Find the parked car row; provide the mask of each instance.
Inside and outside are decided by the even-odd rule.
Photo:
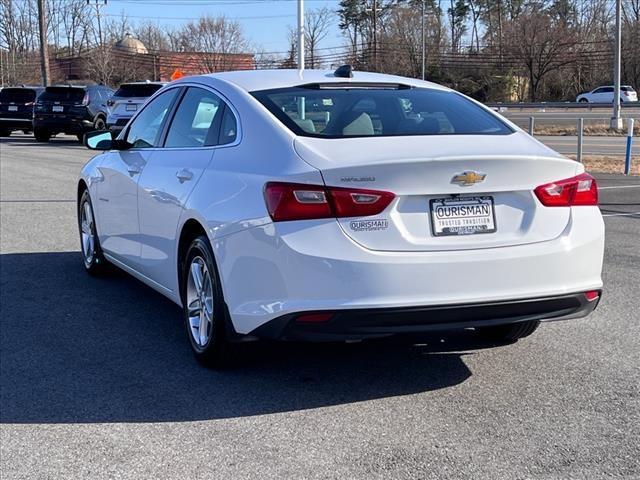
[[[121,85],[117,92],[104,85],[57,85],[44,88],[25,86],[3,88],[0,92],[0,136],[5,137],[16,131],[33,132],[37,142],[48,142],[50,138],[60,133],[75,135],[81,143],[86,132],[109,129],[115,137],[146,99],[164,85],[159,82],[136,82]]]

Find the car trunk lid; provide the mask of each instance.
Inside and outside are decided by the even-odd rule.
[[[396,198],[383,213],[372,217],[337,219],[347,235],[366,248],[383,251],[435,251],[501,247],[546,241],[560,236],[570,220],[570,208],[544,208],[532,192],[536,186],[575,175],[579,165],[562,157],[522,132],[509,135],[451,135],[326,139],[306,137],[297,137],[294,143],[298,154],[308,163],[321,171],[326,185],[388,191],[395,194]],[[464,225],[460,228],[459,212],[473,218],[474,211],[480,217],[494,215],[493,223],[487,217],[478,221],[485,226]],[[455,183],[454,178],[468,172],[476,183],[466,185]],[[496,230],[485,234],[480,228],[490,230]]]

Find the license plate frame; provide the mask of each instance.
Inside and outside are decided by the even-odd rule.
[[[52,108],[52,112],[56,113],[60,113],[64,112],[64,106],[58,105],[53,105]]]
[[[11,112],[17,112],[18,110],[18,106],[14,105],[9,105],[8,107],[8,111]]]
[[[465,236],[470,235],[496,233],[497,227],[494,197],[487,195],[478,195],[474,196],[463,196],[434,198],[429,201],[429,212],[432,234],[437,237],[456,236]],[[480,206],[483,214],[485,209],[481,206],[488,206],[488,213],[483,215],[469,216],[460,214],[452,217],[445,218],[436,215],[436,208],[441,206],[446,207],[475,206]],[[458,220],[461,225],[445,225],[445,222]],[[485,219],[485,221],[477,221],[477,219]],[[464,221],[469,219],[469,223]]]
[[[129,112],[133,112],[137,111],[137,105],[135,104],[126,104],[125,110]]]

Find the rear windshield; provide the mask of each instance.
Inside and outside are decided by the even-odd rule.
[[[630,86],[622,86],[621,89],[623,91],[632,92],[636,91]]]
[[[82,88],[64,87],[47,87],[45,91],[40,97],[39,100],[48,101],[65,101],[82,102],[86,91]]]
[[[154,94],[158,90],[163,87],[162,85],[154,84],[122,84],[113,96],[116,97],[148,97]]]
[[[36,97],[36,91],[31,89],[25,88],[5,88],[0,91],[0,102],[7,103],[11,102],[15,103],[19,103],[26,104],[24,103],[34,102]]]
[[[505,135],[513,132],[507,125],[494,115],[457,93],[449,91],[421,88],[378,86],[367,87],[357,86],[342,86],[336,87],[328,86],[305,86],[253,92],[252,95],[297,135],[325,138],[336,138],[374,136],[451,135]]]

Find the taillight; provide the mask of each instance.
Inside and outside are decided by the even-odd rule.
[[[594,206],[598,204],[598,193],[597,184],[595,178],[585,172],[577,176],[539,186],[534,191],[536,195],[542,204],[549,207],[583,206],[587,205]]]
[[[29,107],[34,105],[34,102],[28,102],[24,104],[24,106]]]
[[[90,98],[88,93],[85,93],[85,94],[82,101],[82,105],[85,106],[89,105],[90,101]]]
[[[327,218],[358,217],[375,215],[381,213],[391,202],[395,198],[394,194],[389,192],[302,184],[271,182],[266,184],[264,194],[267,207],[273,221],[282,221]]]
[[[588,291],[584,293],[584,295],[587,301],[590,302],[591,302],[599,298],[600,296],[600,291],[595,290],[593,291]]]
[[[302,314],[296,317],[296,321],[302,323],[324,323],[329,321],[333,316],[333,312],[319,312],[315,313],[310,313]]]

